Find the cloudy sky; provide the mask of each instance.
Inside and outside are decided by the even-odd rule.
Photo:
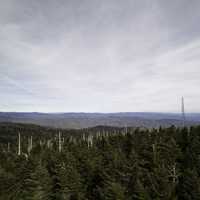
[[[186,112],[200,112],[200,0],[43,0],[0,0],[0,111],[69,112],[108,112],[131,111],[179,112],[181,96],[185,96]]]

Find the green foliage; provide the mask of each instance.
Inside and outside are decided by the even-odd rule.
[[[32,125],[27,125],[19,124],[15,125],[3,124],[0,129],[0,200],[161,200],[196,200],[200,199],[200,127],[180,128],[175,127],[154,129],[150,130],[129,128],[125,131],[123,128],[105,127],[98,127],[90,129],[76,130],[62,130],[62,152],[58,150],[58,130],[44,128]],[[17,154],[17,142],[18,132],[21,132],[21,139],[22,153],[19,157]],[[33,148],[29,154],[28,149],[28,139],[33,136]]]

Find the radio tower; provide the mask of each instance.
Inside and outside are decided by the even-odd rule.
[[[184,97],[182,97],[181,112],[182,110],[182,119],[183,125],[185,128],[185,110],[184,101]]]

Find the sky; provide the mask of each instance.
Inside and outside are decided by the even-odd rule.
[[[55,0],[0,0],[0,111],[35,112],[180,112],[181,104],[181,97],[184,96],[186,112],[200,112],[200,11],[200,0]]]

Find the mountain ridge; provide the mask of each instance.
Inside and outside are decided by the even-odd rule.
[[[129,126],[140,127],[155,128],[160,126],[167,127],[173,125],[178,126],[182,126],[182,114],[178,113],[140,112],[128,112],[106,113],[97,113],[99,112],[91,113],[87,113],[81,112],[77,113],[73,112],[65,113],[67,112],[59,113],[52,113],[30,112],[0,112],[0,122],[28,123],[44,126],[52,127],[57,128],[77,128],[75,129],[92,127],[101,125],[106,126],[115,126],[120,127]],[[187,113],[186,118],[186,124],[187,126],[200,124],[200,113]]]

